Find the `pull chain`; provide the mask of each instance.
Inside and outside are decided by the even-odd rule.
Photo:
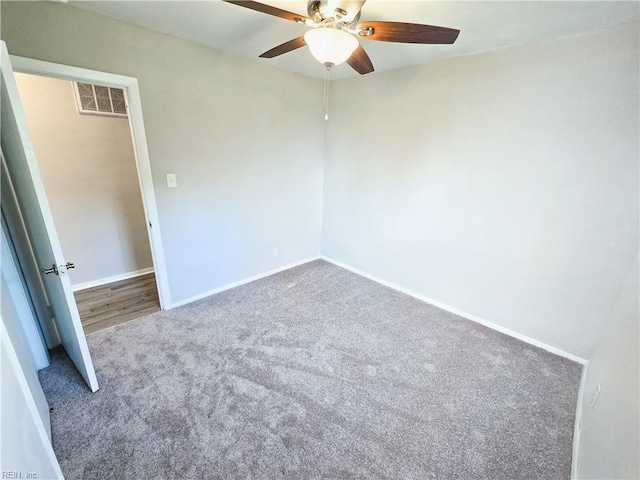
[[[324,84],[323,108],[324,113],[325,111],[324,119],[327,120],[329,119],[329,80],[332,64],[328,63],[329,64],[325,64],[327,68],[326,69]]]

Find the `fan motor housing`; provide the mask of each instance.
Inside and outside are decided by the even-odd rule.
[[[333,18],[336,21],[342,22],[346,24],[351,24],[357,22],[360,17],[360,12],[365,0],[309,0],[307,7],[308,17],[318,24],[327,19]]]

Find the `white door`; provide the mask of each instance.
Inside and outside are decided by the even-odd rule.
[[[0,102],[1,114],[1,146],[36,260],[41,269],[49,271],[49,274],[43,273],[44,286],[52,308],[56,326],[63,345],[67,353],[93,392],[99,388],[92,361],[67,273],[67,262],[63,256],[39,170],[33,146],[27,130],[26,119],[21,105],[8,51],[4,42],[0,42],[1,96]]]

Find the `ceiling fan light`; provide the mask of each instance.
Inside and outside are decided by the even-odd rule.
[[[316,28],[305,33],[304,38],[311,51],[312,55],[322,64],[338,65],[346,61],[356,49],[358,46],[358,40],[352,35],[339,29],[329,28]]]

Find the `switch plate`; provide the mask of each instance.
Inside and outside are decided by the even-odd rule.
[[[167,187],[170,188],[177,188],[177,179],[176,174],[166,174]]]
[[[272,248],[272,257],[278,257],[279,253],[279,246],[278,248],[277,246]]]

